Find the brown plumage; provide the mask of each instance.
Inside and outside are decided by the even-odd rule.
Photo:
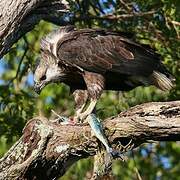
[[[87,90],[91,102],[86,111],[82,113],[83,108],[78,112],[78,118],[82,119],[92,112],[95,106],[97,101],[104,90],[108,90],[127,91],[141,85],[154,85],[163,90],[167,90],[171,89],[173,85],[172,83],[173,79],[170,73],[169,73],[161,62],[159,55],[155,53],[152,49],[146,46],[136,43],[129,39],[119,32],[115,32],[98,29],[85,29],[77,30],[72,26],[66,26],[51,33],[41,41],[42,59],[35,73],[35,87],[36,91],[40,91],[45,85],[51,82],[63,82],[68,85],[69,85],[72,91],[79,90]],[[86,103],[87,99],[87,93],[84,93],[84,101],[75,97],[76,103],[81,102],[79,106],[83,107]],[[83,92],[76,91],[76,96],[83,99]],[[43,66],[46,70],[42,70]],[[78,96],[80,92],[82,96]]]

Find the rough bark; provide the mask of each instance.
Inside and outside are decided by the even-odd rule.
[[[95,155],[98,148],[98,143],[97,139],[91,136],[91,129],[87,124],[71,126],[60,125],[56,122],[49,121],[43,117],[36,117],[29,121],[24,128],[22,137],[16,143],[4,156],[0,161],[0,179],[53,179],[62,176],[72,164],[80,159]],[[116,148],[119,142],[126,145],[131,139],[135,148],[148,140],[163,141],[175,141],[180,140],[180,101],[174,101],[172,102],[155,102],[139,105],[119,114],[118,116],[107,119],[103,123],[106,135],[112,147]]]
[[[66,1],[64,0],[11,0],[1,0],[0,3],[0,58],[1,58],[8,52],[12,45],[26,33],[33,29],[36,24],[42,19],[47,20],[52,22],[56,22],[56,24],[61,24],[62,22],[60,18],[64,12],[68,11],[68,5]]]

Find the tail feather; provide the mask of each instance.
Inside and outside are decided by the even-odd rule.
[[[173,82],[174,82],[175,79],[170,75],[168,78],[165,74],[164,74],[160,72],[156,71],[153,71],[152,75],[151,76],[152,81],[153,85],[154,85],[160,89],[164,91],[168,91],[172,89],[174,86]]]

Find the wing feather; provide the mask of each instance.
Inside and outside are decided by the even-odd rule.
[[[70,40],[62,43],[58,50],[58,54],[59,60],[65,63],[70,66],[77,66],[87,71],[99,73],[114,72],[122,74],[133,75],[145,75],[147,76],[152,73],[155,68],[160,61],[157,55],[147,48],[139,44],[135,43],[130,40],[120,36],[114,33],[110,34],[110,32],[107,33],[99,31],[91,30],[88,33],[88,30],[83,30],[83,32],[79,31],[79,35],[76,30],[76,39],[70,38]],[[72,31],[71,33],[72,37],[73,35]]]

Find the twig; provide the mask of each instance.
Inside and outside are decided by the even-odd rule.
[[[180,26],[180,22],[175,21],[171,21],[171,23],[175,25]]]
[[[123,1],[124,0],[119,0],[120,2],[127,11],[130,12],[131,10],[131,9],[128,4]]]
[[[137,167],[137,166],[134,156],[134,152],[132,150],[132,154],[134,165],[134,169],[138,180],[142,180],[142,178]]]
[[[102,16],[83,16],[75,17],[73,21],[77,21],[88,20],[94,19],[103,20],[114,20],[127,19],[131,18],[138,17],[148,16],[153,14],[157,12],[158,11],[153,10],[152,11],[137,13],[127,14],[115,15],[111,14]]]

